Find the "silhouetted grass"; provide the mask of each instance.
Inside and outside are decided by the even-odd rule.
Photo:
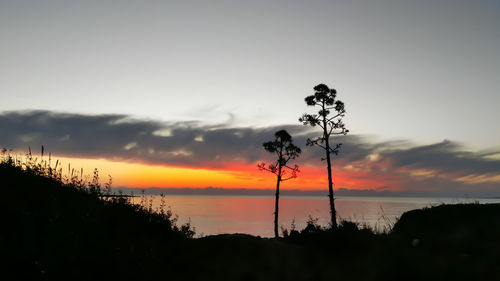
[[[35,158],[30,152],[22,159],[13,157],[4,149],[0,165],[0,178],[4,200],[0,205],[0,213],[6,229],[1,235],[1,252],[8,260],[9,268],[18,268],[19,277],[42,279],[62,278],[67,279],[92,279],[96,276],[105,276],[125,278],[147,276],[149,268],[156,264],[155,259],[159,258],[165,262],[175,263],[175,255],[185,239],[193,236],[194,232],[190,225],[176,226],[176,219],[170,210],[161,209],[158,213],[147,206],[132,204],[126,196],[110,196],[110,182],[101,188],[97,169],[90,178],[82,173],[76,173],[68,165],[68,175],[64,174],[59,162],[53,165],[49,159]]]

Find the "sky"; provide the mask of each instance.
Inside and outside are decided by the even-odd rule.
[[[256,170],[256,162],[270,159],[260,146],[278,129],[289,128],[297,144],[304,146],[306,138],[318,133],[299,124],[297,119],[304,112],[314,112],[303,100],[316,84],[324,83],[338,90],[338,96],[346,105],[345,122],[351,134],[339,140],[345,144],[334,166],[336,187],[384,190],[424,190],[495,193],[500,189],[500,116],[497,109],[500,104],[500,87],[497,81],[500,65],[500,2],[494,1],[130,1],[48,1],[0,0],[0,146],[25,151],[27,146],[38,147],[45,145],[49,151],[76,166],[94,166],[113,175],[116,186],[201,187],[205,186],[226,187],[272,188],[273,178]],[[320,151],[305,147],[298,163],[302,169],[299,179],[285,183],[288,188],[302,189],[321,188],[325,183]]]

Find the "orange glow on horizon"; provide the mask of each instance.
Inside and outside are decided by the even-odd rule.
[[[94,169],[98,168],[102,183],[107,182],[109,174],[113,179],[112,187],[125,187],[146,188],[153,187],[176,188],[200,188],[209,187],[232,188],[273,189],[276,185],[276,179],[275,175],[265,171],[259,171],[256,163],[251,164],[239,163],[225,165],[224,169],[214,168],[196,168],[155,165],[117,161],[113,161],[105,159],[91,159],[53,156],[51,163],[55,165],[55,159],[59,159],[59,167],[63,167],[63,175],[69,175],[69,169],[74,169],[79,174],[82,167],[85,175],[91,175]],[[322,166],[305,166],[300,168],[298,178],[283,182],[280,185],[282,189],[309,190],[315,190],[327,188],[327,177],[326,168]],[[368,189],[384,185],[379,181],[359,172],[353,173],[345,169],[337,168],[334,172],[334,189],[342,188],[355,189]]]

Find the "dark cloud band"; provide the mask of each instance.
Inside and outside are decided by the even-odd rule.
[[[46,111],[17,111],[0,113],[0,146],[15,149],[25,149],[29,146],[36,147],[43,145],[53,153],[70,157],[103,158],[126,161],[138,161],[144,163],[221,169],[232,163],[253,164],[258,161],[267,159],[269,155],[262,148],[262,143],[271,139],[275,131],[285,129],[291,133],[296,144],[304,148],[304,152],[298,161],[300,165],[321,166],[322,151],[315,148],[305,148],[306,139],[319,133],[309,127],[298,125],[273,126],[262,128],[235,128],[226,124],[206,125],[199,122],[164,122],[135,119],[126,115],[86,115],[57,113]],[[410,186],[416,182],[408,182],[408,171],[432,171],[432,175],[447,175],[448,184],[443,182],[443,177],[435,184],[450,185],[460,178],[470,179],[500,175],[500,160],[491,156],[500,154],[499,150],[493,150],[486,153],[469,152],[455,142],[445,141],[429,145],[412,145],[407,141],[375,142],[366,137],[355,135],[348,135],[335,139],[343,143],[340,155],[335,160],[336,167],[356,166],[368,171],[368,176],[389,175],[398,175],[407,179],[406,185]],[[491,182],[489,188],[500,188],[499,182]],[[431,182],[430,177],[419,182]]]

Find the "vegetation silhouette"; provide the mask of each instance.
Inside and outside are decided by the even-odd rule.
[[[344,103],[336,98],[337,92],[334,88],[331,89],[324,84],[320,84],[314,87],[315,94],[306,97],[305,101],[308,106],[313,106],[321,108],[317,114],[312,114],[304,113],[298,120],[304,124],[314,127],[319,126],[322,130],[322,136],[312,139],[308,139],[306,144],[309,146],[317,146],[325,150],[325,158],[321,159],[327,161],[329,200],[331,216],[331,224],[333,228],[337,227],[336,213],[333,189],[331,154],[338,155],[342,143],[330,144],[330,136],[335,135],[345,135],[349,132],[342,121],[342,119],[345,115],[345,108]]]
[[[275,238],[279,238],[278,225],[279,202],[280,188],[280,183],[297,177],[297,173],[299,172],[299,166],[295,165],[292,167],[288,164],[290,160],[296,159],[301,154],[301,149],[293,144],[292,136],[285,130],[280,130],[275,133],[275,140],[262,143],[265,150],[276,155],[276,162],[272,164],[261,163],[257,165],[259,169],[270,172],[276,175],[275,209],[274,216],[274,230]],[[288,176],[287,172],[291,174]]]
[[[3,224],[9,227],[0,236],[0,250],[2,258],[9,257],[2,266],[9,268],[9,272],[16,272],[16,280],[56,280],[60,279],[79,280],[94,280],[98,278],[122,279],[126,280],[147,278],[155,259],[169,252],[174,256],[180,249],[180,245],[195,235],[194,230],[189,224],[180,226],[176,224],[177,219],[169,209],[154,211],[149,204],[131,204],[130,197],[110,194],[110,181],[103,186],[99,181],[99,175],[97,170],[90,176],[85,176],[82,170],[78,173],[68,164],[68,173],[63,173],[63,168],[58,160],[54,166],[51,159],[43,156],[37,158],[31,154],[31,148],[25,157],[11,156],[8,150],[3,149],[0,164],[0,174],[2,193],[7,199],[0,206]],[[176,264],[175,258],[166,256],[164,262]],[[135,267],[135,271],[123,271],[122,267]]]
[[[8,155],[5,150],[0,162],[0,184],[4,199],[0,204],[0,213],[3,227],[0,233],[0,254],[3,261],[0,265],[3,276],[12,276],[16,280],[160,280],[333,280],[499,280],[498,260],[500,229],[500,204],[469,204],[443,205],[404,213],[390,232],[378,233],[367,227],[341,219],[337,228],[318,226],[318,220],[311,217],[303,230],[284,231],[283,238],[264,238],[241,234],[213,235],[194,239],[192,226],[178,227],[171,211],[155,212],[147,198],[141,198],[141,205],[130,204],[130,197],[110,195],[96,180],[96,174],[86,177],[81,171],[63,174],[60,162],[55,168],[46,157],[41,159],[28,155],[22,159]]]

